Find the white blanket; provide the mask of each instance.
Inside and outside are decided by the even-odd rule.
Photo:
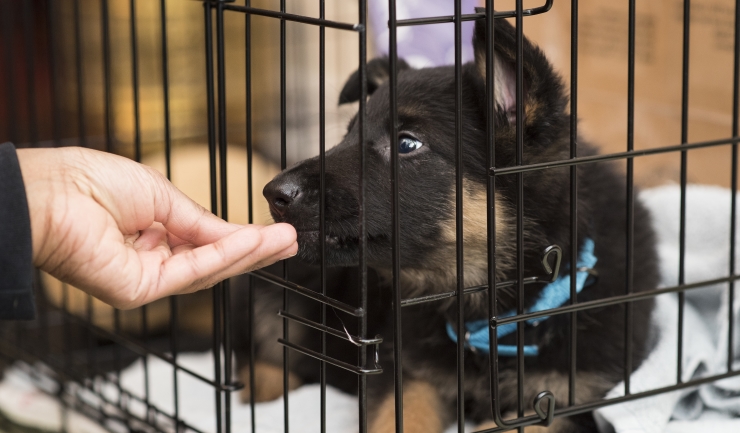
[[[603,408],[596,413],[602,432],[632,433],[740,432],[740,408],[740,378],[732,378],[690,390],[679,391]],[[730,192],[725,189],[703,186],[690,186],[687,193],[686,283],[727,276],[728,271],[729,244]],[[684,339],[683,380],[725,372],[727,353],[727,289],[725,284],[687,292],[684,323]],[[656,348],[642,365],[631,376],[632,393],[674,384],[676,379],[677,303],[675,294],[658,297],[654,320],[659,337]],[[61,419],[59,402],[41,392],[22,369],[14,368],[7,372],[0,386],[0,410],[20,423],[40,427],[48,431],[59,430]],[[678,265],[679,187],[668,186],[642,192],[641,199],[651,210],[658,233],[663,287],[677,285]],[[213,388],[183,373],[178,373],[180,414],[183,420],[202,431],[213,432],[216,424]],[[306,433],[319,432],[319,386],[308,385],[290,393],[290,418],[292,430]],[[330,387],[327,391],[328,411],[328,433],[356,433],[357,400]],[[150,357],[149,364],[151,402],[166,412],[173,412],[172,366]],[[257,405],[257,433],[283,433],[283,401],[279,400]],[[179,362],[206,377],[213,377],[213,357],[208,354],[180,354]],[[144,381],[142,363],[137,361],[122,374],[122,386],[133,394],[143,396]],[[240,404],[235,394],[232,415],[234,432],[251,432],[250,406]],[[70,431],[96,433],[103,430],[77,413],[69,417]],[[735,368],[740,368],[740,288],[735,305]],[[141,416],[145,415],[145,406],[131,403],[131,410]],[[622,395],[624,387],[619,383],[607,397]],[[116,399],[116,388],[103,386],[110,399]],[[160,428],[165,431],[174,431],[166,420],[162,420]],[[92,405],[100,403],[93,394],[85,397]],[[736,267],[740,272],[740,250]],[[457,429],[451,426],[447,432],[452,433]]]
[[[604,408],[597,411],[597,419],[603,432],[631,433],[641,432],[648,433],[696,431],[718,433],[740,432],[740,377],[734,377],[692,389],[682,390]],[[690,283],[726,277],[729,273],[731,191],[717,187],[694,185],[687,188],[686,203],[686,231],[685,282]],[[720,284],[686,292],[683,347],[682,381],[726,372],[728,340],[728,284]],[[658,345],[647,359],[631,376],[631,392],[635,393],[675,384],[677,377],[678,306],[676,295],[658,296],[653,322],[659,333]],[[651,211],[658,236],[658,248],[661,266],[662,287],[670,287],[678,284],[680,187],[666,186],[642,192],[641,198]],[[734,369],[740,369],[740,290],[736,290],[734,310]],[[606,398],[623,395],[623,384],[618,384]],[[740,271],[740,248],[735,257],[736,273]]]

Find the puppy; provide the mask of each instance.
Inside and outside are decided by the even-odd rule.
[[[455,158],[455,80],[453,67],[412,69],[399,59],[398,79],[400,227],[400,287],[402,299],[445,292],[456,289]],[[371,433],[395,432],[392,378],[392,338],[389,279],[392,274],[391,249],[390,114],[387,58],[378,58],[367,63],[368,94],[364,143],[360,143],[357,117],[352,120],[342,141],[326,153],[326,263],[338,267],[352,267],[358,265],[360,145],[365,147],[366,180],[367,262],[371,269],[369,327],[386,338],[380,353],[386,373],[369,379],[369,424]],[[598,278],[579,278],[577,302],[586,302],[626,293],[627,196],[625,178],[613,163],[578,165],[577,245],[570,245],[570,168],[564,167],[523,173],[523,276],[543,276],[541,252],[552,244],[563,248],[561,276],[569,275],[570,266],[585,267]],[[452,298],[403,308],[404,432],[439,433],[454,419],[457,395],[456,300]],[[488,176],[486,140],[485,23],[477,21],[474,33],[475,61],[462,66],[464,281],[466,287],[488,284],[486,188]],[[652,300],[633,303],[631,337],[624,336],[625,305],[618,305],[577,312],[575,404],[598,400],[624,376],[626,341],[632,348],[631,368],[637,368],[648,352],[648,326]],[[528,40],[524,40],[523,164],[569,159],[570,127],[565,87],[542,52]],[[554,394],[557,407],[569,406],[570,314],[560,314],[524,326],[524,405],[530,404],[539,392],[549,390]],[[320,256],[319,221],[319,159],[304,160],[278,175],[263,189],[274,219],[294,225],[298,233],[300,260],[317,263]],[[516,30],[507,22],[499,19],[495,25],[495,155],[497,168],[516,165]],[[495,216],[497,282],[517,279],[517,174],[496,177]],[[476,349],[470,340],[465,356],[465,417],[485,425],[492,420],[488,352]],[[633,291],[646,291],[657,286],[658,274],[654,236],[646,209],[634,201]],[[518,393],[514,332],[499,337],[499,408],[508,419],[516,417]],[[255,365],[266,371],[280,367],[282,350],[273,342],[282,334],[281,319],[257,319]],[[339,268],[328,279],[328,294],[357,305],[353,268]],[[464,297],[464,323],[488,323],[488,293],[480,292]],[[568,418],[558,418],[545,432],[591,432],[597,429],[589,413]],[[536,309],[550,286],[544,282],[524,286],[524,310]],[[499,316],[516,310],[518,293],[515,286],[497,290]],[[291,384],[314,379],[318,371],[300,372],[308,365],[302,356],[291,354]],[[355,72],[343,88],[339,103],[357,101],[360,96],[359,74]],[[281,302],[257,299],[257,310],[274,314]],[[296,313],[316,317],[316,308],[293,303]],[[594,146],[578,141],[578,156],[595,155]],[[303,331],[291,331],[290,339],[311,341]],[[281,394],[281,389],[247,398],[263,399]],[[311,287],[317,287],[310,270],[301,270]],[[578,247],[579,264],[569,263],[573,247]],[[330,325],[343,328],[330,312]],[[581,257],[593,259],[586,266],[580,263]],[[567,297],[545,310],[568,302]],[[265,383],[258,372],[256,383]]]

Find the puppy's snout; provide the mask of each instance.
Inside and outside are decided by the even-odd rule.
[[[282,179],[279,177],[274,179],[266,185],[263,191],[263,195],[267,199],[270,209],[274,216],[284,217],[291,205],[295,203],[302,195],[302,191],[299,184],[289,179]]]

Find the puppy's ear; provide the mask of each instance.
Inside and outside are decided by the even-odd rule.
[[[381,57],[372,60],[366,64],[367,94],[370,95],[387,80],[389,79],[389,73],[390,65],[388,57]],[[349,78],[345,84],[340,94],[339,101],[339,105],[346,103],[354,102],[359,100],[361,95],[361,90],[360,73],[357,69]],[[399,71],[410,68],[408,64],[402,59],[398,59],[397,64],[397,70]]]
[[[525,124],[530,124],[538,120],[560,114],[564,111],[567,100],[564,93],[562,82],[541,50],[525,37],[523,41],[523,79]],[[494,78],[495,98],[499,113],[504,114],[510,124],[516,123],[516,28],[504,19],[497,19],[494,24]],[[476,66],[479,74],[485,81],[487,52],[486,47],[486,20],[476,20],[473,41]],[[486,13],[485,8],[476,8],[477,13]]]

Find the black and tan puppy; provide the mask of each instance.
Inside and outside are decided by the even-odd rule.
[[[453,67],[412,69],[399,61],[398,92],[400,173],[401,287],[403,298],[449,291],[456,289],[455,182],[455,84]],[[386,372],[379,378],[370,378],[370,429],[372,433],[394,432],[392,374],[387,281],[391,267],[390,115],[387,58],[368,62],[368,91],[365,143],[360,143],[357,121],[353,119],[343,140],[326,154],[326,258],[330,266],[350,267],[358,264],[358,182],[360,146],[366,147],[367,189],[366,201],[368,264],[380,277],[371,280],[370,295],[377,304],[369,323],[387,340],[384,349]],[[456,344],[447,333],[447,323],[456,323],[456,305],[454,299],[403,308],[403,348],[405,432],[437,433],[454,420],[457,385]],[[598,279],[579,292],[578,303],[626,293],[626,250],[627,204],[624,176],[610,163],[579,165],[577,216],[579,248],[592,241]],[[463,65],[464,215],[464,279],[467,286],[487,284],[486,187],[487,178],[486,151],[485,24],[478,20],[474,35],[475,62]],[[569,117],[566,111],[568,97],[560,80],[540,49],[524,40],[524,164],[561,160],[569,157]],[[562,274],[568,274],[570,251],[569,167],[524,173],[524,276],[542,275],[541,254],[547,246],[555,244],[563,248]],[[625,360],[624,305],[578,312],[575,404],[597,400],[622,379]],[[275,220],[290,223],[297,229],[301,260],[315,263],[319,256],[319,160],[315,158],[301,162],[277,176],[263,191]],[[555,394],[558,407],[568,406],[569,315],[556,315],[525,329],[525,343],[537,349],[525,357],[524,402],[531,402],[536,394],[547,389]],[[496,166],[514,166],[516,150],[515,29],[503,19],[495,24]],[[517,175],[496,178],[497,281],[515,280]],[[633,290],[651,290],[659,282],[653,236],[647,211],[636,201],[634,211]],[[482,424],[491,421],[488,354],[472,350],[466,353],[465,370],[466,417]],[[648,349],[648,323],[652,302],[646,301],[633,304],[632,368],[639,366]],[[517,409],[516,357],[500,356],[500,391],[502,411],[509,414]],[[257,360],[266,371],[281,364],[275,340],[281,331],[279,322],[257,329]],[[587,414],[556,421],[546,432],[595,432],[594,418]],[[487,294],[479,293],[465,297],[465,322],[474,322],[488,319]],[[331,296],[342,297],[354,281],[344,273],[329,281]],[[497,292],[501,314],[516,308],[516,290],[506,288]],[[343,88],[339,103],[358,100],[360,83],[355,73]],[[528,308],[537,302],[546,284],[525,285],[525,303]],[[579,141],[578,156],[594,154],[594,147]],[[515,344],[515,334],[502,337],[499,344]],[[299,383],[301,362],[294,361],[295,383]],[[266,309],[273,315],[279,304]],[[267,383],[258,374],[257,383]]]

